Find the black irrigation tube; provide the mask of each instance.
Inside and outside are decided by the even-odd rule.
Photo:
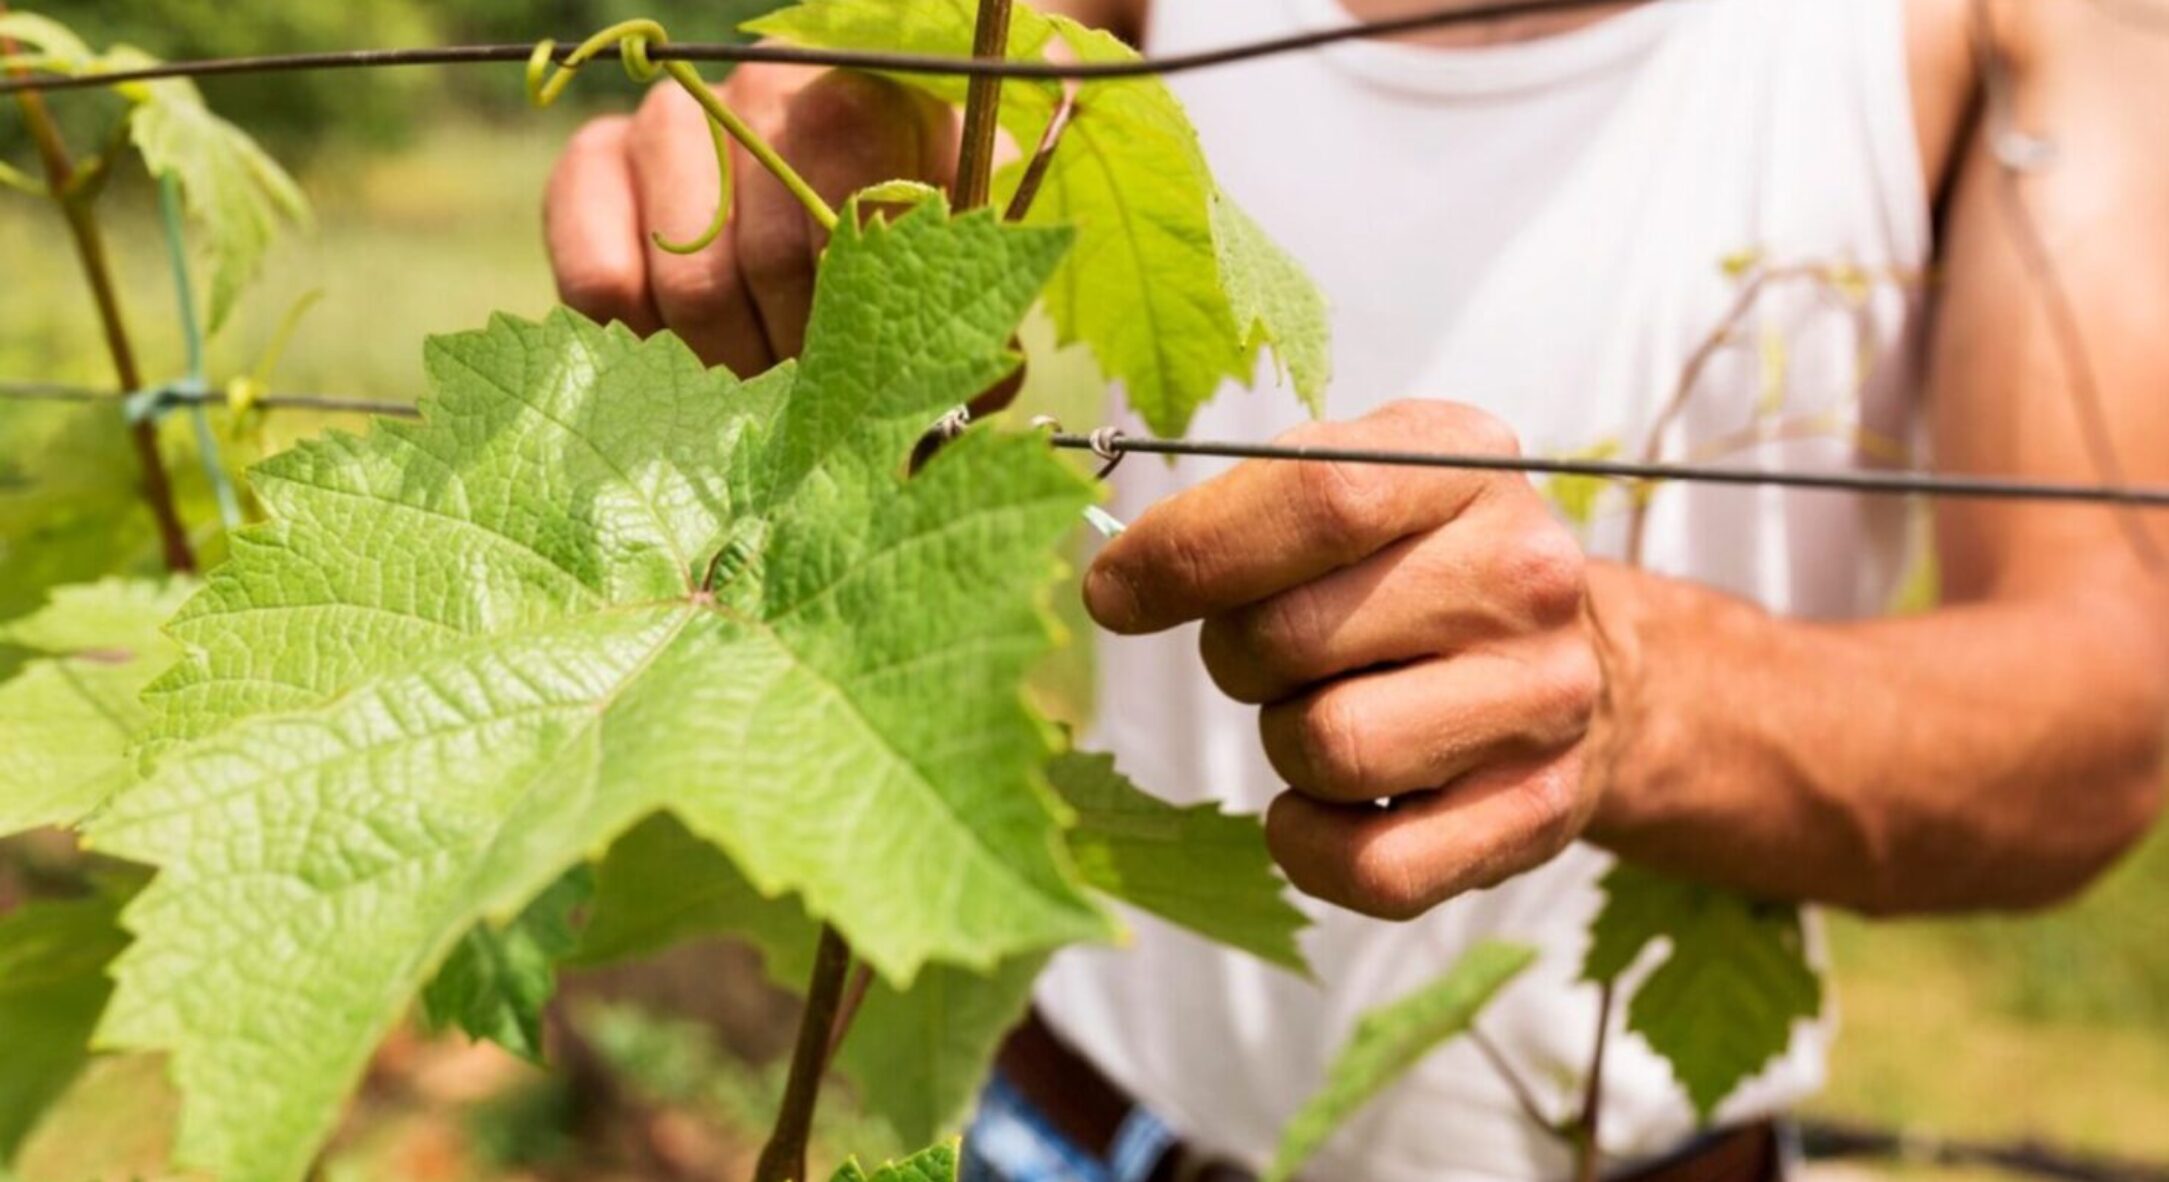
[[[1992,499],[2097,504],[2141,508],[2169,508],[2169,488],[2068,483],[1913,471],[1778,471],[1742,466],[1648,463],[1594,459],[1329,447],[1207,440],[1166,440],[1130,437],[1115,430],[1082,434],[1056,431],[1049,440],[1058,449],[1094,452],[1108,461],[1131,453],[1305,462],[1325,462],[1586,477],[1652,483],[1670,482],[1805,489],[1877,495],[1918,495],[1949,499]],[[296,394],[268,394],[253,400],[256,407],[415,418],[420,412],[411,404],[355,398]],[[52,401],[81,404],[120,401],[117,395],[80,387],[40,382],[0,382],[0,400]],[[161,393],[166,406],[222,405],[226,397],[216,392],[170,388]]]
[[[816,65],[915,74],[1016,79],[1081,80],[1165,76],[1306,50],[1345,41],[1388,37],[1426,30],[1562,12],[1618,6],[1621,0],[1511,0],[1477,6],[1445,5],[1395,18],[1353,23],[1201,51],[1115,62],[1069,63],[981,60],[961,57],[868,51],[818,50],[779,45],[670,43],[649,48],[653,60]],[[168,62],[144,68],[87,75],[36,74],[0,80],[0,92],[69,90],[178,77],[198,78],[290,71],[527,62],[536,48],[531,43],[337,51]],[[561,43],[553,55],[561,61],[573,46]]]

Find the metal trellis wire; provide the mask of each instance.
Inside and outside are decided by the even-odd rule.
[[[1217,440],[1136,438],[1107,427],[1087,433],[1054,430],[1048,441],[1058,449],[1092,452],[1108,460],[1134,453],[1300,462],[1322,462],[1583,477],[1655,484],[1672,482],[1791,488],[1875,495],[1915,495],[1951,499],[2029,500],[2145,508],[2169,508],[2169,487],[2087,484],[1911,470],[1783,471],[1739,465],[1644,463],[1603,459],[1333,447]],[[253,405],[269,409],[414,418],[421,413],[413,404],[349,397],[271,393],[254,400]],[[81,404],[119,401],[113,393],[51,382],[0,382],[0,400],[45,401]],[[223,394],[179,384],[154,390],[160,411],[224,404]]]
[[[1509,0],[1485,5],[1446,4],[1393,18],[1351,22],[1295,34],[1186,53],[1098,63],[1037,62],[889,52],[813,49],[771,44],[672,43],[651,48],[650,59],[744,63],[777,63],[866,69],[894,73],[1052,80],[1097,80],[1172,75],[1306,50],[1346,41],[1383,38],[1428,30],[1617,5],[1618,0]],[[34,74],[0,81],[0,92],[69,90],[178,77],[199,78],[258,73],[411,66],[528,62],[536,50],[533,42],[335,51],[166,62],[134,69],[82,75]],[[553,55],[560,63],[572,47],[562,45]],[[1713,0],[1664,0],[1669,3],[1707,3]]]

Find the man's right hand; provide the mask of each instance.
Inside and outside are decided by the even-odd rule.
[[[652,237],[685,242],[708,226],[719,196],[717,168],[704,114],[690,96],[668,83],[656,85],[635,115],[597,118],[573,136],[550,178],[545,200],[546,242],[563,302],[597,321],[621,321],[643,335],[668,327],[707,361],[750,376],[800,352],[813,291],[815,262],[826,235],[784,186],[734,143],[735,207],[719,239],[693,255],[663,251]],[[769,65],[743,66],[718,90],[722,97],[833,205],[867,184],[904,177],[946,186],[955,160],[955,119],[949,107],[901,86],[863,74]]]

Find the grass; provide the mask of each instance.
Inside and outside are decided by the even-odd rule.
[[[2077,904],[2039,916],[1876,924],[1841,917],[1831,924],[1842,1025],[1829,1089],[1813,1110],[1960,1137],[2007,1139],[2037,1137],[2078,1148],[2169,1162],[2169,908],[2169,828],[2157,832]]]
[[[357,158],[335,149],[320,155],[304,182],[318,213],[315,233],[290,233],[273,250],[260,281],[211,345],[212,374],[219,380],[250,370],[287,308],[307,291],[322,289],[323,299],[304,319],[274,380],[279,388],[410,401],[421,390],[421,341],[428,334],[482,327],[492,309],[537,315],[554,301],[540,242],[540,190],[564,134],[564,121],[553,113],[501,127],[462,125],[441,129],[420,151],[391,158]],[[111,381],[88,295],[56,213],[25,197],[0,193],[0,258],[8,259],[8,280],[0,285],[0,378]],[[105,219],[131,331],[147,376],[175,374],[181,363],[181,340],[147,184],[124,184],[106,200]]]

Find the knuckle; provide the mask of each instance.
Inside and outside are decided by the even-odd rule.
[[[743,225],[735,240],[737,270],[747,286],[757,291],[768,292],[811,272],[812,265],[802,236],[789,227],[776,227],[772,224],[760,227]]]
[[[1529,849],[1540,861],[1547,861],[1567,848],[1579,834],[1584,810],[1580,789],[1580,763],[1575,759],[1562,759],[1547,763],[1524,780],[1519,795],[1524,807]]]
[[[623,154],[632,118],[624,115],[610,115],[589,120],[576,130],[567,141],[559,167],[563,169],[587,166],[599,161],[615,159]]]
[[[690,121],[704,118],[699,105],[693,98],[674,85],[651,86],[638,106],[633,117],[635,127],[644,136]]]
[[[1518,457],[1521,452],[1519,436],[1504,420],[1484,410],[1463,404],[1452,404],[1453,418],[1451,429],[1463,446],[1476,453]]]
[[[1345,695],[1329,691],[1316,694],[1296,715],[1296,737],[1304,762],[1321,781],[1320,786],[1332,790],[1336,796],[1355,796],[1363,792],[1368,781],[1362,737],[1362,720]]]
[[[1335,539],[1368,537],[1385,517],[1391,493],[1391,478],[1366,465],[1319,462],[1302,464],[1297,466],[1297,485],[1305,512],[1322,534]]]
[[[640,274],[630,265],[619,267],[590,263],[560,265],[556,283],[561,300],[570,307],[599,322],[635,320],[645,296]]]
[[[832,71],[805,86],[792,98],[789,122],[794,133],[812,136],[848,137],[891,128],[903,131],[915,129],[916,113],[899,85],[871,75],[846,71]]]
[[[1496,555],[1501,568],[1494,576],[1525,605],[1528,619],[1540,628],[1557,627],[1579,619],[1586,594],[1586,559],[1577,541],[1547,518],[1539,527],[1524,532],[1514,545],[1501,548]]]
[[[1347,867],[1348,906],[1373,918],[1395,922],[1409,922],[1429,910],[1433,901],[1419,871],[1419,861],[1404,841],[1396,840],[1393,830],[1388,830],[1373,839],[1357,844]]]
[[[1188,596],[1209,586],[1214,565],[1211,549],[1212,543],[1187,530],[1175,529],[1161,532],[1151,555],[1151,568],[1160,581]],[[1138,602],[1143,603],[1143,589],[1133,584],[1133,590],[1140,592]]]
[[[1244,639],[1244,628],[1232,618],[1223,616],[1206,620],[1199,632],[1199,654],[1208,675],[1220,691],[1232,700],[1247,704],[1262,704],[1263,696],[1251,667],[1255,659]]]
[[[1586,646],[1577,643],[1569,647],[1543,675],[1537,702],[1546,723],[1543,729],[1547,735],[1556,735],[1563,744],[1578,741],[1586,732],[1602,692],[1603,677],[1600,665]]]
[[[737,294],[735,278],[704,253],[691,256],[665,256],[657,259],[653,281],[655,297],[666,318],[674,323],[710,321],[727,314],[732,308]]]
[[[1327,630],[1326,613],[1316,584],[1302,584],[1228,617],[1224,629],[1228,634],[1225,643],[1253,666],[1268,675],[1286,681],[1301,681],[1313,663],[1307,658],[1318,650]]]

